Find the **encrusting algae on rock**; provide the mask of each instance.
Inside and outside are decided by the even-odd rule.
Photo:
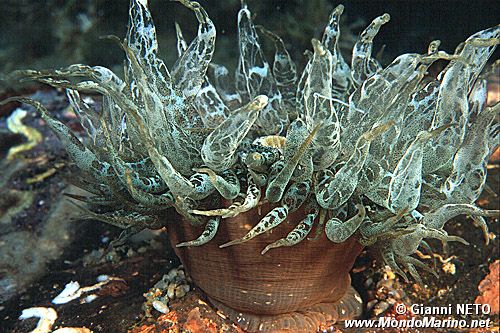
[[[323,321],[351,318],[360,314],[362,301],[350,285],[349,270],[364,245],[377,248],[386,264],[408,281],[407,272],[420,283],[418,268],[434,272],[429,266],[412,256],[420,246],[428,248],[425,238],[468,243],[460,237],[447,234],[443,226],[456,215],[470,214],[488,237],[487,217],[499,216],[499,211],[479,209],[474,204],[485,186],[487,160],[498,144],[499,125],[495,121],[500,105],[486,106],[487,84],[481,74],[500,39],[499,25],[473,34],[451,54],[439,50],[439,41],[431,42],[425,54],[402,54],[385,68],[372,55],[373,39],[390,18],[388,13],[376,18],[361,34],[354,48],[350,65],[343,59],[338,42],[342,4],[333,9],[321,39],[312,39],[313,51],[300,75],[281,38],[262,27],[258,30],[275,44],[275,57],[272,64],[265,59],[251,13],[245,3],[238,14],[239,58],[233,82],[226,67],[211,62],[215,46],[216,29],[205,10],[195,1],[178,0],[194,12],[199,23],[197,37],[188,44],[177,24],[178,59],[170,71],[159,57],[155,28],[145,0],[131,0],[128,33],[123,41],[114,36],[126,54],[124,79],[101,66],[74,65],[58,70],[16,72],[20,76],[64,89],[89,138],[82,144],[63,123],[51,116],[41,103],[22,97],[11,98],[34,106],[64,145],[82,174],[79,186],[93,194],[83,199],[87,216],[116,225],[131,233],[147,228],[157,229],[167,225],[185,268],[214,304],[245,330],[273,332],[314,332]],[[305,267],[302,259],[330,267],[326,276],[314,276],[319,281],[332,279],[321,296],[305,294],[314,284],[310,278],[293,276]],[[103,94],[103,109],[96,113],[79,95],[87,92]],[[436,78],[428,75],[428,70],[438,59],[449,62]],[[287,280],[300,281],[291,288]],[[225,276],[234,282],[216,280]],[[214,270],[217,278],[206,277]],[[308,301],[296,301],[297,294]],[[309,251],[305,259],[298,255]],[[243,271],[250,265],[254,271]],[[252,280],[258,281],[253,291]]]

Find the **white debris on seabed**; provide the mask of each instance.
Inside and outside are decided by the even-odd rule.
[[[93,285],[86,287],[80,287],[80,284],[76,281],[72,281],[65,285],[65,289],[57,296],[52,300],[52,304],[64,304],[81,297],[84,294],[99,289],[103,286],[112,281],[124,281],[123,279],[106,275],[101,275],[97,277],[97,283]],[[98,295],[92,294],[87,296],[84,300],[85,303],[88,303],[96,299]]]
[[[109,275],[101,274],[103,275],[99,275],[96,279],[97,282],[104,282],[109,280],[110,278],[110,276]]]
[[[80,284],[76,281],[72,281],[68,283],[67,283],[64,290],[57,296],[52,300],[53,305],[54,304],[63,304],[75,299],[81,296],[82,291],[81,293]]]
[[[33,308],[24,309],[19,319],[22,320],[35,317],[36,318],[40,318],[36,327],[31,333],[43,333],[52,331],[52,326],[57,319],[57,315],[56,311],[52,308],[36,307],[31,307]]]
[[[99,297],[95,294],[91,294],[87,296],[80,302],[83,303],[90,303]]]
[[[168,306],[169,301],[184,297],[190,289],[189,280],[185,273],[182,264],[178,267],[171,270],[146,293],[144,295],[147,301],[143,304],[143,308],[146,313],[146,316],[150,317],[152,308],[164,314],[168,313],[170,310]]]
[[[51,332],[54,333],[91,333],[94,332],[89,329],[84,327],[83,328],[71,327],[62,327],[64,328],[60,328],[55,331]]]
[[[37,307],[33,307],[23,310],[19,319],[22,320],[32,318],[40,318],[35,329],[29,333],[93,333],[90,329],[83,327],[84,328],[70,327],[62,327],[52,332],[52,328],[57,318],[57,313],[53,308]],[[123,279],[106,275],[101,275],[97,277],[97,283],[87,287],[80,287],[80,284],[76,281],[72,281],[67,284],[62,292],[52,300],[52,304],[64,304],[81,297],[83,295],[92,291],[97,290],[112,281],[123,281]],[[98,297],[96,294],[89,294],[84,297],[82,301],[84,303],[90,303]]]
[[[160,300],[153,300],[152,303],[153,308],[159,312],[165,314],[169,313],[170,311],[170,310],[167,304]]]
[[[30,333],[93,333],[90,329],[83,327],[84,328],[70,327],[63,327],[56,330],[52,332],[52,328],[58,316],[56,311],[52,308],[38,307],[31,307],[33,308],[24,309],[19,319],[23,320],[31,318],[39,318],[37,325]]]

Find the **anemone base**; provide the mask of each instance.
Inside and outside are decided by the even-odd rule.
[[[274,333],[315,333],[321,325],[330,324],[348,319],[358,318],[362,313],[363,303],[357,291],[351,286],[344,296],[339,300],[335,302],[323,302],[304,309],[288,313],[273,315],[261,315],[249,313],[243,313],[233,309],[219,302],[209,298],[213,305],[220,310],[242,329],[247,332]]]

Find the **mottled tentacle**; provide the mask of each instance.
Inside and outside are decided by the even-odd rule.
[[[78,118],[80,123],[84,129],[87,135],[91,140],[94,145],[97,145],[98,137],[100,133],[98,123],[96,117],[96,113],[92,109],[86,102],[82,100],[78,91],[71,89],[66,89],[66,96],[67,96],[71,106]]]
[[[255,226],[243,237],[229,242],[221,245],[218,247],[223,248],[243,243],[277,226],[287,218],[289,211],[287,206],[280,206],[273,209]]]
[[[225,66],[217,64],[211,63],[210,67],[213,71],[214,80],[214,84],[218,93],[219,93],[224,102],[228,105],[236,103],[241,104],[242,98],[239,93],[234,91],[234,87],[232,85],[229,81],[229,71]]]
[[[223,177],[216,174],[213,170],[206,168],[202,168],[198,169],[194,169],[194,171],[202,173],[206,173],[209,177],[210,182],[221,195],[225,199],[231,200],[237,197],[240,192],[240,185],[239,181],[237,177],[231,170],[227,170],[223,172]]]
[[[310,211],[302,221],[284,238],[282,238],[266,246],[261,253],[262,255],[274,248],[286,246],[286,247],[295,245],[299,243],[307,237],[311,230],[313,226],[314,221],[318,215],[319,209],[316,204],[312,204],[313,208],[308,211]]]
[[[265,29],[261,26],[258,26],[262,33],[263,33],[273,41],[275,46],[275,54],[272,71],[275,80],[282,97],[282,107],[288,112],[288,117],[292,120],[298,117],[295,112],[296,104],[295,94],[296,90],[297,72],[295,64],[286,48],[282,39],[278,36],[270,31]]]
[[[344,222],[337,218],[332,218],[326,222],[325,229],[325,233],[329,240],[335,243],[341,243],[345,241],[354,234],[361,224],[365,218],[366,214],[366,210],[363,204],[357,204],[358,213],[356,215]]]
[[[171,72],[172,81],[175,87],[182,91],[185,97],[193,97],[198,93],[205,78],[207,70],[215,49],[215,44],[216,30],[214,25],[203,8],[196,1],[182,0],[177,0],[189,9],[193,10],[199,23],[198,34],[175,64]]]
[[[354,151],[347,161],[333,177],[332,179],[320,183],[316,192],[316,198],[319,205],[325,208],[332,209],[337,208],[344,204],[352,195],[358,183],[358,176],[367,158],[371,142],[378,136],[390,128],[394,124],[390,122],[376,127],[362,135],[358,140]]]
[[[185,112],[185,100],[174,91],[168,92],[168,87],[158,87],[152,84],[144,66],[142,66],[134,53],[125,45],[121,44],[133,69],[133,74],[142,92],[142,99],[144,103],[145,111],[135,105],[127,105],[123,108],[135,121],[137,125],[152,160],[159,173],[172,191],[189,191],[189,187],[184,186],[175,178],[191,174],[191,169],[201,162],[199,154],[199,138],[195,135],[189,134],[182,126],[189,126],[190,119],[189,113]],[[165,140],[153,140],[152,137],[161,137]],[[183,119],[179,118],[179,114],[187,116]],[[174,177],[169,177],[169,172],[173,172]],[[157,112],[158,108],[166,112]],[[118,99],[123,103],[128,101]],[[174,185],[173,181],[179,183]]]
[[[205,163],[212,169],[216,171],[224,171],[233,165],[236,160],[236,150],[241,142],[247,134],[258,117],[259,113],[268,103],[268,98],[263,95],[259,95],[254,100],[243,107],[232,112],[230,116],[221,123],[204,141],[201,151],[201,155]]]
[[[314,110],[315,118],[321,120],[322,124],[313,142],[314,149],[313,158],[313,163],[315,170],[322,170],[327,168],[335,162],[340,152],[341,145],[340,140],[340,130],[341,132],[340,122],[332,99],[315,93],[313,106]]]
[[[459,215],[471,215],[475,216],[496,217],[500,216],[500,210],[484,210],[474,205],[470,204],[446,204],[433,211],[426,213],[422,221],[423,224],[430,228],[437,229],[442,229],[447,221],[448,221]],[[481,223],[481,227],[486,238],[488,236],[488,228],[486,224]]]
[[[476,201],[483,189],[486,179],[487,167],[486,169],[487,159],[490,153],[489,148],[489,131],[492,123],[500,110],[500,103],[493,107],[488,107],[482,112],[478,114],[476,119],[468,128],[463,142],[453,158],[452,169],[451,173],[442,186],[441,190],[447,197],[457,199],[465,198],[470,203]]]
[[[256,184],[252,176],[249,174],[248,179],[247,192],[244,200],[242,204],[237,203],[232,205],[228,207],[228,211],[221,217],[226,218],[233,217],[257,207],[258,204],[261,198],[261,190]]]
[[[295,169],[301,158],[311,143],[319,128],[320,124],[318,124],[311,132],[305,140],[304,140],[291,159],[286,162],[283,168],[269,184],[266,190],[266,198],[271,202],[278,202],[282,197],[286,187],[289,182],[292,175]]]
[[[172,86],[170,83],[170,74],[166,66],[158,56],[158,46],[155,27],[149,10],[147,6],[147,1],[135,0],[131,0],[130,3],[128,28],[126,40],[128,48],[132,50],[141,60],[142,64],[146,67],[151,81],[157,86],[168,87],[167,93],[171,92]],[[132,67],[130,63],[126,67],[126,74],[129,81],[131,92],[137,102],[140,98],[140,94],[137,83],[133,78]]]
[[[194,100],[195,107],[204,125],[209,128],[213,128],[217,126],[226,118],[229,111],[227,107],[216,89],[205,74],[201,87]],[[182,31],[179,25],[175,23],[177,39],[177,51],[180,58],[185,53],[188,48],[188,46],[183,36]]]
[[[303,89],[303,99],[302,103],[304,107],[303,113],[309,126],[320,121],[320,117],[332,111],[330,110],[320,109],[315,107],[314,102],[314,95],[318,94],[327,98],[331,98],[332,84],[333,61],[331,53],[317,39],[312,39],[312,43],[314,51],[313,57],[306,68],[305,72],[306,77]]]
[[[351,74],[351,69],[344,59],[340,51],[339,43],[340,31],[340,16],[343,14],[344,6],[339,4],[332,12],[330,15],[328,24],[325,28],[321,42],[327,50],[329,50],[332,55],[332,59],[334,66],[332,76],[332,90],[331,97],[346,101],[353,84],[353,80]]]
[[[244,162],[250,170],[257,172],[264,172],[268,171],[271,166],[281,158],[281,154],[278,150],[274,149],[271,149],[263,151],[256,151],[248,154],[245,159]]]
[[[204,125],[208,128],[214,128],[221,124],[227,117],[230,112],[228,108],[217,91],[208,78],[206,78],[202,85],[194,101],[195,106],[199,114]]]
[[[394,256],[394,253],[390,247],[384,247],[382,250],[381,255],[385,263],[395,272],[402,277],[406,281],[404,282],[409,282],[409,280],[407,276],[404,272],[398,265]]]
[[[182,30],[177,22],[175,22],[176,35],[177,39],[177,53],[180,58],[186,51],[188,47],[188,45],[183,35]]]
[[[205,228],[203,232],[197,239],[190,241],[180,243],[176,245],[177,248],[182,247],[200,246],[207,243],[212,240],[215,236],[217,232],[220,223],[220,219],[221,218],[217,217],[216,218],[210,219],[205,226]]]
[[[278,134],[285,128],[288,123],[288,116],[286,111],[282,107],[282,97],[275,80],[271,72],[270,67],[264,56],[260,46],[259,39],[252,21],[251,14],[246,5],[238,12],[238,35],[240,56],[236,76],[236,87],[241,96],[248,96],[249,99],[255,98],[255,96],[263,94],[269,96],[269,102],[263,109],[258,118],[257,123],[261,129],[265,134]]]
[[[361,237],[360,241],[363,245],[368,246],[374,244],[379,238],[391,233],[396,234],[395,226],[408,211],[407,209],[399,211],[396,215],[390,217],[383,221],[376,223],[371,222],[371,223],[364,224],[360,227],[360,231]]]
[[[130,178],[132,187],[139,189],[130,193],[134,196],[142,191],[152,193],[157,193],[166,191],[168,189],[165,183],[158,177],[143,177],[137,172],[129,168],[125,162],[120,158],[111,140],[111,136],[106,124],[101,117],[101,128],[106,139],[106,143],[108,148],[108,152],[111,158],[113,170],[124,185],[128,184]],[[140,198],[140,196],[135,196],[135,198]]]
[[[352,76],[356,84],[359,85],[368,78],[381,69],[380,65],[372,56],[373,40],[379,31],[382,25],[386,24],[390,19],[390,15],[386,13],[374,19],[370,25],[362,32],[358,41],[354,46],[351,66],[352,70]]]
[[[246,242],[255,237],[274,228],[284,221],[290,212],[297,210],[306,200],[310,190],[310,182],[303,182],[301,183],[296,183],[292,184],[284,196],[282,201],[282,205],[273,209],[256,225],[244,236],[239,239],[231,241],[220,246],[222,248]]]
[[[145,215],[137,212],[126,210],[119,210],[103,213],[96,213],[70,200],[70,202],[86,214],[80,218],[87,219],[91,219],[104,222],[118,227],[122,229],[126,229],[131,228],[136,229],[147,228],[156,229],[162,227],[162,222],[156,215]]]
[[[423,153],[425,145],[429,140],[448,128],[449,124],[430,132],[426,131],[420,132],[412,143],[408,148],[396,166],[392,175],[388,190],[387,208],[394,212],[399,211],[403,209],[412,211],[418,207],[422,183],[422,165]]]
[[[453,157],[464,140],[469,114],[469,106],[468,99],[469,93],[472,88],[472,84],[499,42],[500,27],[497,26],[477,33],[470,37],[465,43],[459,54],[459,58],[450,62],[441,78],[440,89],[436,104],[436,110],[431,127],[435,129],[444,125],[454,123],[458,126],[449,128],[433,140],[433,144],[428,146],[424,155],[423,164],[424,174],[444,168],[449,168]],[[474,43],[479,39],[488,39],[488,43]]]
[[[191,210],[190,213],[199,215],[210,216],[220,216],[224,218],[234,217],[251,209],[257,206],[261,198],[261,192],[260,187],[255,184],[253,178],[249,173],[248,178],[247,190],[245,198],[243,202],[236,202],[231,205],[227,208],[223,208],[210,210]]]
[[[158,194],[154,194],[138,189],[133,183],[133,179],[131,173],[128,168],[125,172],[127,188],[130,194],[135,200],[144,205],[154,208],[161,209],[165,209],[173,206],[175,201],[174,197],[170,191],[166,191],[165,193]]]

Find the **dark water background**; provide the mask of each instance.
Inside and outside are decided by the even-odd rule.
[[[391,21],[382,28],[375,41],[375,53],[385,43],[384,62],[388,62],[401,53],[414,52],[424,53],[431,39],[441,39],[441,49],[449,52],[474,32],[500,23],[500,2],[492,0],[446,1],[418,0],[346,0],[342,2],[323,0],[302,1],[298,0],[247,0],[248,6],[255,15],[255,23],[260,24],[282,36],[297,62],[303,63],[303,50],[311,49],[310,38],[319,37],[327,21],[330,12],[339,2],[345,5],[343,31],[347,32],[344,42],[348,45],[373,18],[386,12],[391,15]],[[118,47],[109,41],[100,40],[99,36],[112,34],[124,38],[128,17],[128,0],[1,0],[0,5],[0,72],[7,72],[13,69],[61,67],[73,63],[82,63],[111,67],[121,66],[123,55]],[[194,14],[179,3],[163,0],[149,0],[150,6],[159,37],[161,55],[171,67],[176,58],[174,22],[178,22],[183,29],[185,37],[190,40],[196,35],[197,25]],[[235,64],[237,56],[236,18],[240,0],[202,0],[200,2],[216,25],[218,33],[215,61],[231,66]],[[347,58],[349,53],[347,45],[343,53]]]

